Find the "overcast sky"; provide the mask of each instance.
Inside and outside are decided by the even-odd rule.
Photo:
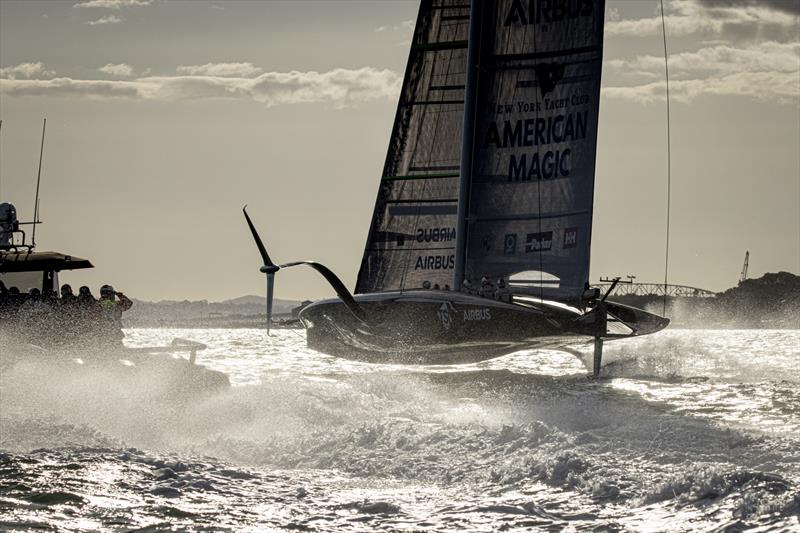
[[[42,116],[48,119],[42,186],[38,250],[53,249],[91,258],[97,269],[61,276],[76,285],[110,283],[139,299],[221,299],[264,292],[259,257],[240,213],[245,202],[275,260],[317,259],[334,269],[350,287],[354,285],[378,185],[418,5],[416,1],[191,2],[162,0],[0,1],[0,200],[13,202],[26,221],[32,213]],[[666,0],[672,107],[672,213],[670,282],[720,290],[736,284],[746,249],[751,251],[751,277],[778,270],[800,272],[800,0]],[[657,1],[608,1],[592,251],[592,277],[633,274],[641,281],[663,281],[666,199],[666,129],[661,28]],[[317,298],[333,293],[312,270],[279,274],[275,294],[282,298]]]

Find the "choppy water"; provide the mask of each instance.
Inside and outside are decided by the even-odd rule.
[[[345,531],[405,530],[424,531],[578,530],[681,531],[800,530],[800,331],[730,331],[669,330],[649,338],[607,344],[610,378],[591,382],[581,361],[563,352],[522,352],[481,364],[453,367],[412,368],[358,364],[307,351],[300,331],[278,331],[268,338],[262,330],[176,330],[144,329],[128,331],[131,346],[161,344],[178,335],[210,344],[199,361],[229,374],[235,387],[217,396],[177,405],[97,376],[68,380],[60,375],[32,375],[23,368],[5,368],[0,378],[0,529],[79,531],[288,530]]]

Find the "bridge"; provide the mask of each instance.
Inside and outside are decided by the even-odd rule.
[[[616,287],[612,294],[618,296],[634,295],[639,296],[662,296],[677,297],[708,298],[713,297],[717,294],[705,289],[682,285],[673,285],[669,284],[665,286],[663,283],[638,283],[620,282]],[[610,288],[611,283],[603,282],[593,285],[600,288],[602,295]]]

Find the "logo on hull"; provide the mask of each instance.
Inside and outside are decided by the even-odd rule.
[[[463,311],[463,319],[466,323],[466,321],[484,321],[491,320],[491,313],[489,308],[483,308],[481,309],[471,309]]]
[[[444,302],[440,307],[437,312],[438,316],[443,328],[447,330],[451,329],[454,315],[455,315],[456,311],[453,305],[449,302]]]

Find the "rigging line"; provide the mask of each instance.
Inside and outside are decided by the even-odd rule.
[[[0,200],[2,197],[2,172],[0,172]],[[0,119],[0,131],[2,128],[2,119]]]
[[[671,191],[671,140],[670,117],[669,79],[668,62],[668,57],[664,10],[663,0],[660,1],[665,67],[666,97],[667,131],[667,199],[666,222],[665,254],[664,277],[664,294],[662,310],[662,316],[666,314],[668,279],[669,257],[670,231]]]
[[[35,245],[36,228],[39,222],[39,195],[42,164],[45,135],[46,125],[46,117],[43,121],[42,137],[41,141],[39,165],[38,168],[35,201],[34,214],[32,238],[32,245]]]
[[[541,215],[542,211],[541,190],[543,181],[540,178],[537,183],[537,201],[538,205],[537,209],[538,221],[538,235],[541,244],[543,240],[542,231],[542,219]],[[538,257],[539,261],[539,300],[544,302],[543,291],[544,287],[543,276],[543,247],[540,243]],[[530,26],[533,34],[532,45],[533,43],[533,55],[536,56],[537,52],[537,39],[538,37],[535,24]],[[534,123],[538,122],[539,115],[538,111],[539,107],[538,103],[541,96],[541,86],[539,86],[536,100],[537,104],[534,109]],[[537,156],[539,156],[540,147],[537,143]],[[539,76],[536,72],[536,81],[539,82]],[[538,64],[537,60],[534,60],[534,67]]]

